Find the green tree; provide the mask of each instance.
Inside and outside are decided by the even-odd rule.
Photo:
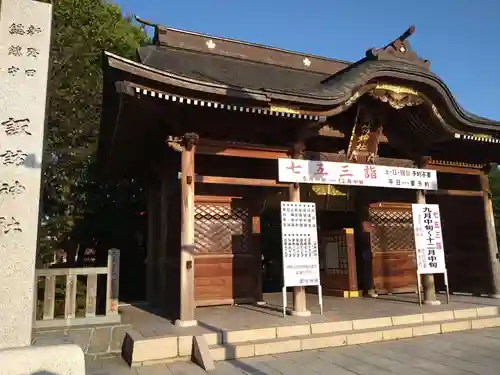
[[[66,251],[74,251],[82,240],[76,224],[90,219],[110,198],[109,186],[100,181],[95,170],[96,152],[101,111],[103,73],[102,68],[103,50],[109,51],[128,58],[135,59],[138,46],[147,40],[147,36],[142,27],[134,25],[129,17],[124,17],[119,6],[97,0],[54,0],[53,37],[51,56],[51,68],[49,80],[49,109],[45,161],[43,209],[40,239],[42,259],[63,243]],[[128,180],[126,188],[130,192],[131,186]],[[114,191],[119,188],[121,184],[115,184]],[[87,232],[91,230],[88,225],[84,225]]]

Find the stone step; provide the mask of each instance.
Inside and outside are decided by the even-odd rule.
[[[368,333],[395,330],[392,334],[397,335],[397,329],[411,328],[415,326],[438,326],[442,322],[448,324],[469,319],[479,319],[500,316],[500,309],[495,306],[475,308],[429,312],[407,315],[381,317],[333,322],[324,322],[293,324],[287,319],[283,319],[283,324],[275,327],[251,328],[237,330],[217,329],[211,332],[198,333],[198,328],[189,329],[182,335],[159,336],[146,338],[132,329],[128,331],[123,342],[122,349],[123,358],[132,366],[140,366],[177,361],[190,360],[193,348],[193,336],[202,335],[214,355],[214,359],[235,358],[242,358],[246,356],[253,356],[262,351],[260,344],[271,345],[275,342],[282,342],[285,352],[301,350],[314,347],[316,341],[327,343],[331,340],[335,341],[337,336],[351,336],[350,343],[357,340],[355,334],[363,335]],[[389,338],[390,333],[386,332],[385,336]],[[230,354],[233,349],[236,354]]]
[[[388,325],[379,327],[312,334],[302,334],[285,337],[277,337],[269,339],[261,339],[212,345],[209,347],[211,356],[214,361],[246,358],[258,356],[334,347],[408,338],[426,335],[437,334],[483,328],[500,327],[500,315],[493,315],[446,319],[438,319],[438,315],[435,315],[435,319],[411,324]],[[445,313],[440,315],[445,318]]]
[[[391,316],[333,322],[325,322],[301,324],[287,324],[286,318],[283,321],[283,326],[262,328],[250,328],[242,330],[223,330],[218,343],[223,344],[234,344],[260,340],[270,340],[291,337],[355,331],[370,329],[392,327],[413,324],[419,324],[443,321],[450,321],[458,319],[484,317],[500,315],[500,309],[495,306],[490,306],[486,307],[440,311],[415,314],[409,315]]]

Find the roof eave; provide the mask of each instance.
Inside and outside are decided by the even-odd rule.
[[[442,80],[431,72],[415,69],[408,70],[407,64],[397,63],[375,66],[368,71],[356,76],[351,85],[344,86],[344,91],[335,96],[296,93],[292,94],[277,90],[259,90],[232,86],[194,79],[150,67],[116,55],[109,52],[105,52],[108,67],[112,68],[167,85],[209,94],[268,103],[273,101],[322,107],[317,109],[334,108],[347,102],[354,94],[365,86],[381,79],[388,78],[423,84],[438,94],[445,106],[446,112],[443,117],[453,120],[461,124],[465,130],[469,128],[473,131],[484,131],[496,133],[500,132],[500,122],[485,119],[474,116],[463,110]],[[340,85],[346,83],[342,79],[342,71],[336,74],[336,82],[330,80],[325,82],[325,86],[330,85]],[[369,60],[365,60],[357,66],[360,68],[366,63],[374,62]]]

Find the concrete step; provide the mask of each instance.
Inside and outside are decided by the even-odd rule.
[[[220,344],[229,344],[270,339],[312,335],[330,333],[392,327],[413,324],[419,324],[443,321],[450,321],[458,319],[495,316],[500,315],[500,310],[497,306],[489,307],[439,311],[407,315],[378,317],[345,321],[336,321],[300,324],[289,324],[285,318],[282,326],[261,328],[250,328],[242,330],[223,330]],[[214,341],[212,337],[210,341]]]
[[[143,366],[160,363],[191,360],[193,346],[193,336],[203,336],[214,360],[243,358],[274,353],[280,353],[347,345],[351,345],[369,342],[411,337],[427,334],[434,334],[451,331],[500,326],[500,309],[494,306],[476,308],[438,311],[407,315],[378,317],[345,321],[306,322],[295,325],[285,318],[281,326],[251,328],[232,330],[223,329],[200,332],[200,327],[187,328],[184,335],[159,336],[146,338],[132,329],[127,332],[122,348],[123,358],[132,366]]]
[[[500,315],[494,315],[483,317],[459,318],[423,322],[408,324],[402,324],[363,329],[358,329],[312,334],[273,338],[211,345],[209,349],[214,361],[246,358],[258,356],[292,352],[341,346],[363,344],[373,342],[402,339],[426,335],[437,334],[483,328],[500,327]]]

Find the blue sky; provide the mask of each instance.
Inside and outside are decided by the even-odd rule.
[[[390,0],[376,1],[360,0],[356,1],[320,0],[183,0],[115,0],[126,14],[135,14],[152,22],[177,28],[252,42],[349,61],[355,61],[363,57],[366,50],[373,47],[381,47],[396,38],[412,24],[416,24],[416,32],[410,39],[413,47],[419,55],[431,61],[431,69],[443,79],[464,109],[495,120],[500,120],[500,0],[436,0],[400,1]]]

